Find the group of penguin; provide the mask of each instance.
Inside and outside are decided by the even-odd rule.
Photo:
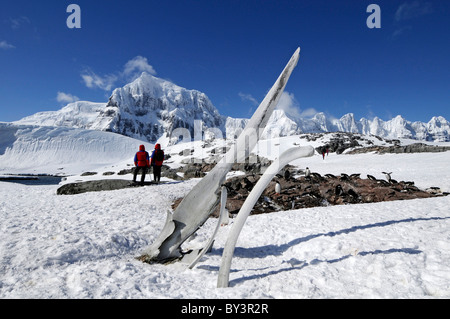
[[[385,175],[388,184],[394,184],[398,182],[392,178],[391,176],[392,172],[381,172]],[[311,175],[318,177],[322,177],[317,173],[311,173],[309,167],[306,167],[305,172],[305,177],[310,179]],[[344,173],[341,174],[341,179],[343,180],[347,180],[350,178],[355,178],[360,176],[360,174],[354,174],[348,175]],[[277,180],[275,184],[275,191],[276,195],[280,195],[281,193],[281,186],[278,180]],[[368,179],[386,183],[386,181],[379,180],[375,178],[375,177],[371,175],[367,175]],[[288,170],[286,170],[284,175],[285,179],[289,178],[290,174]],[[337,177],[331,174],[325,174],[325,177],[332,178]],[[336,190],[337,194],[340,190]]]

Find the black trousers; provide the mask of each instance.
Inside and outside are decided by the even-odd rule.
[[[148,168],[145,166],[139,166],[135,167],[133,178],[133,182],[136,182],[137,175],[139,171],[143,171],[141,173],[141,182],[142,186],[144,184],[145,176],[147,173]]]
[[[161,177],[161,166],[157,166],[156,165],[152,166],[153,168],[154,181],[159,182]]]

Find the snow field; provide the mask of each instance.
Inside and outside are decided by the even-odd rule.
[[[217,278],[224,246],[233,221],[220,229],[212,250],[191,270],[181,263],[166,265],[142,263],[136,259],[159,235],[172,202],[188,193],[198,179],[180,182],[168,181],[160,185],[66,196],[56,196],[57,186],[28,186],[0,181],[0,298],[100,298],[105,299],[130,298],[180,298],[208,299],[291,298],[450,298],[450,197],[353,205],[321,207],[250,216],[238,240],[230,271],[230,288],[216,289]],[[450,192],[450,151],[446,153],[330,155],[323,160],[319,155],[293,162],[300,168],[310,167],[311,171],[322,174],[359,173],[364,179],[367,173],[383,180],[382,171],[390,171],[394,179],[412,181],[420,188],[440,187],[442,191]],[[73,171],[95,170],[99,175],[84,177],[74,174],[68,180],[110,178],[101,175],[102,171],[123,169],[131,161],[134,145],[127,152],[121,151],[108,165],[92,161],[95,156],[77,164]],[[209,219],[198,232],[196,237],[183,244],[184,249],[203,247],[216,226],[217,219]],[[281,139],[281,151],[299,141],[298,136]],[[178,144],[173,150],[177,153],[188,147]],[[172,165],[179,165],[174,155]],[[52,168],[59,165],[48,160]],[[132,180],[130,174],[120,177]],[[260,155],[265,156],[262,147]]]
[[[216,284],[223,248],[231,225],[221,228],[212,250],[191,270],[179,263],[168,265],[148,265],[135,259],[159,234],[172,199],[188,191],[195,181],[115,191],[65,196],[55,196],[56,186],[28,186],[0,182],[1,211],[2,215],[0,240],[1,250],[1,263],[0,298],[9,298],[428,298],[450,298],[450,232],[449,197],[430,199],[315,208],[261,215],[250,216],[237,243],[230,274],[230,288],[217,289]],[[209,219],[194,238],[183,245],[187,248],[199,248],[206,242],[215,227],[216,219]]]

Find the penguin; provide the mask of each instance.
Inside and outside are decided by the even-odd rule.
[[[308,178],[309,178],[311,173],[309,167],[306,167],[305,173],[305,177]]]
[[[349,194],[347,195],[349,195],[355,199],[359,198],[358,197],[358,195],[353,189],[349,189],[347,193]]]
[[[385,186],[389,186],[390,184],[390,183],[384,180],[380,179],[376,179],[376,181],[377,183],[382,185]]]
[[[425,190],[428,191],[426,192],[436,195],[442,193],[441,189],[438,187],[431,187]]]
[[[386,178],[388,182],[391,182],[391,176],[392,172],[386,173],[388,172],[383,172],[381,173],[385,174]]]
[[[284,179],[288,181],[290,178],[290,173],[288,169],[286,169],[284,173]]]
[[[340,196],[342,195],[344,191],[343,190],[342,186],[339,183],[335,188],[335,195]]]
[[[309,195],[309,196],[315,199],[317,199],[321,197],[314,192],[311,192],[307,194]]]
[[[375,177],[371,175],[367,175],[368,179],[371,180],[375,181],[377,179]]]
[[[281,192],[281,186],[279,182],[277,181],[275,185],[275,192],[278,196]]]

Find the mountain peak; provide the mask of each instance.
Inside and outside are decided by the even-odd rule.
[[[121,88],[114,89],[107,105],[113,118],[110,129],[118,133],[151,142],[155,142],[161,137],[170,138],[172,131],[178,128],[185,128],[193,138],[195,120],[202,120],[204,128],[223,128],[227,118],[220,115],[207,96],[202,92],[183,88],[171,82],[143,72],[137,79]]]
[[[171,82],[167,80],[162,79],[152,75],[146,72],[142,72],[142,74],[132,82],[124,86],[135,86],[148,87],[152,87],[156,86],[169,88],[174,89],[180,90],[184,89]]]
[[[135,96],[147,94],[147,95],[151,95],[156,97],[160,97],[166,94],[170,91],[174,91],[181,92],[182,88],[170,82],[154,76],[144,71],[140,76],[133,81],[120,88],[116,88],[111,95],[110,100],[116,98],[116,96],[126,92]]]

